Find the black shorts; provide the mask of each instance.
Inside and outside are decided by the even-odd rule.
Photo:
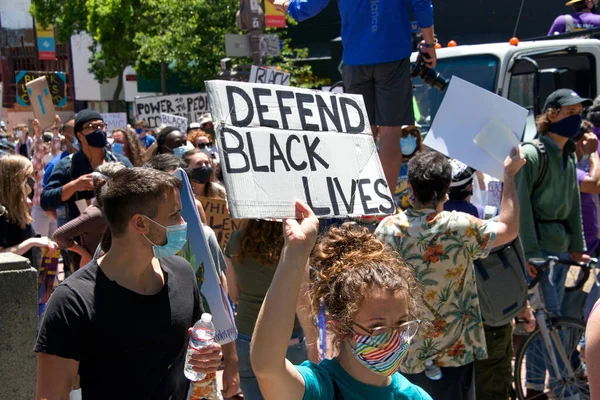
[[[388,126],[414,125],[414,116],[412,102],[413,91],[410,76],[410,59],[404,59],[399,61],[370,65],[353,66],[345,65],[343,69],[343,80],[346,93],[361,94],[364,100],[371,125]]]

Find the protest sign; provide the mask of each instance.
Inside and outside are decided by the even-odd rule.
[[[102,113],[101,115],[104,121],[107,125],[106,131],[110,134],[114,129],[121,128],[127,128],[127,117],[126,113]]]
[[[15,79],[16,87],[16,101],[20,106],[27,107],[31,105],[30,98],[27,89],[27,84],[32,81],[42,76],[45,76],[47,81],[51,97],[53,102],[56,107],[60,108],[65,106],[67,102],[67,94],[66,90],[67,86],[67,74],[59,71],[51,72],[42,72],[21,70],[17,72]]]
[[[233,218],[287,218],[296,216],[295,200],[305,201],[319,217],[338,217],[389,214],[396,210],[378,156],[362,96],[324,92],[272,85],[219,81],[208,81],[207,85],[210,107],[218,136],[221,165],[224,174],[230,211]]]
[[[260,66],[252,65],[250,75],[249,82],[255,83],[276,84],[280,85],[289,86],[290,80],[290,73],[279,71],[273,67],[264,67]]]
[[[239,230],[241,227],[241,220],[233,219],[230,214],[228,208],[226,199],[200,197],[198,199],[203,206],[207,219],[207,225],[211,227],[214,231],[221,248],[224,248],[233,231]]]
[[[285,28],[287,26],[285,13],[277,9],[269,0],[264,2],[265,14],[265,22],[267,27],[281,28]]]
[[[480,87],[454,76],[451,81],[431,127],[424,140],[425,145],[449,157],[454,158],[477,170],[485,173],[499,180],[504,180],[503,165],[475,142],[475,138],[484,130],[488,130],[490,121],[496,119],[495,125],[503,126],[503,130],[507,130],[519,141],[525,126],[528,111],[514,103]],[[502,136],[498,136],[496,140],[502,140]]]
[[[165,113],[161,113],[161,124],[178,127],[177,128],[185,134],[187,130],[188,122],[186,117],[181,117],[176,115]]]
[[[182,181],[183,186],[180,192],[182,208],[181,215],[187,223],[187,229],[188,241],[180,253],[192,266],[196,275],[202,299],[205,304],[205,312],[211,313],[215,327],[215,340],[222,345],[234,341],[237,337],[237,331],[234,321],[233,313],[226,295],[221,285],[220,278],[217,273],[214,261],[210,253],[192,190],[187,175],[181,168],[173,174]]]
[[[49,90],[46,78],[47,77],[43,76],[29,82],[26,84],[34,115],[40,124],[40,129],[44,130],[52,126],[55,121],[55,110]]]
[[[60,249],[53,250],[47,249],[43,249],[44,253],[41,265],[38,272],[38,316],[40,316],[48,300],[54,289],[55,282],[60,254]]]
[[[208,111],[207,97],[206,93],[196,93],[192,94],[157,96],[140,98],[136,98],[135,103],[135,107],[137,119],[145,121],[148,128],[155,128],[161,125],[161,113],[166,113],[184,117],[190,122],[198,122],[201,116]]]
[[[501,204],[503,185],[500,181],[489,181],[487,189],[488,193],[487,200],[487,205],[493,206],[499,209]]]

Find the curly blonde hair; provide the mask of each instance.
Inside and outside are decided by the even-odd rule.
[[[333,342],[337,346],[349,332],[353,332],[353,323],[367,292],[374,289],[394,293],[404,293],[407,302],[409,319],[419,319],[423,313],[422,302],[423,292],[413,273],[412,268],[393,251],[376,238],[366,227],[348,224],[338,227],[333,227],[321,239],[315,248],[311,260],[312,275],[310,282],[309,294],[311,311],[314,315],[318,314],[323,303],[328,320],[337,321],[337,325],[333,326],[335,336]]]
[[[27,203],[27,191],[26,186],[27,180],[34,172],[32,164],[28,159],[20,155],[9,155],[0,158],[0,205],[6,209],[9,222],[14,224],[18,224],[22,230],[33,221]]]
[[[249,258],[253,258],[260,263],[266,265],[277,265],[284,245],[283,229],[281,223],[263,220],[246,220],[240,230],[241,240],[241,245],[239,253],[235,255],[237,261],[242,262]]]

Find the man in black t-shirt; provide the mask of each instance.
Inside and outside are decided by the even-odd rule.
[[[133,168],[122,170],[102,186],[97,196],[112,233],[112,246],[105,256],[91,262],[64,281],[51,296],[42,319],[35,349],[38,355],[37,399],[68,399],[74,377],[79,373],[83,399],[185,399],[189,385],[183,373],[189,331],[203,311],[195,276],[189,262],[175,255],[186,241],[186,227],[181,215],[181,204],[178,189],[182,183],[173,176],[151,169]],[[192,355],[192,363],[197,371],[206,373],[216,371],[221,359],[221,347],[216,343]]]

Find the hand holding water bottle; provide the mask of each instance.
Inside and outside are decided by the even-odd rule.
[[[216,372],[221,362],[222,354],[221,347],[218,343],[214,342],[214,327],[212,324],[212,316],[209,314],[203,314],[201,319],[191,328],[187,331],[190,335],[190,343],[187,354],[185,367],[184,371],[187,378],[193,381],[197,381],[201,380],[209,373]]]

